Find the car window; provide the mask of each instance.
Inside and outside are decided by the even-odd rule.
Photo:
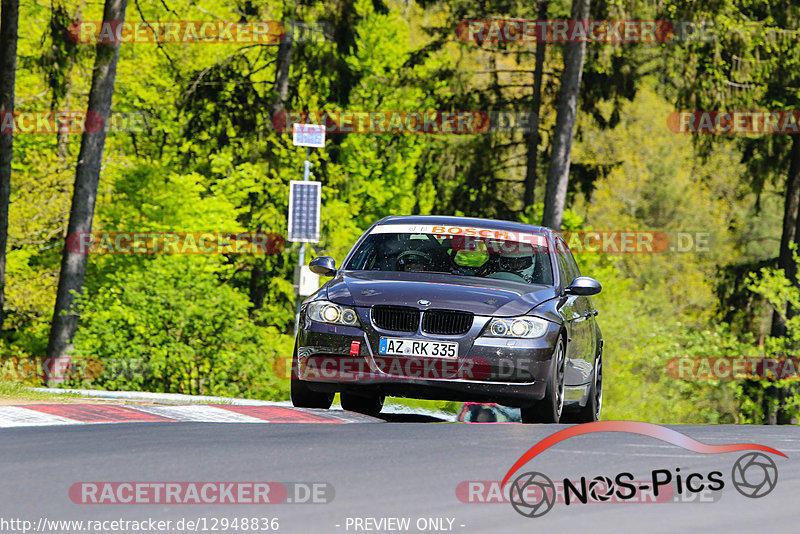
[[[555,238],[557,263],[561,279],[564,286],[566,287],[576,276],[568,259],[568,253],[565,243],[559,238]]]
[[[572,253],[568,246],[564,244],[566,254],[565,254],[572,278],[573,279],[578,276],[580,276],[580,271]]]
[[[370,270],[404,272],[436,272],[462,276],[470,276],[546,285],[553,285],[552,269],[546,242],[542,234],[482,230],[485,236],[473,235],[456,235],[410,232],[389,232],[379,227],[364,239],[343,268],[347,270]]]

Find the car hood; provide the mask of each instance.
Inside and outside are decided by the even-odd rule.
[[[407,306],[422,309],[448,309],[472,312],[477,315],[515,316],[525,314],[541,303],[556,297],[555,287],[534,285],[510,281],[432,273],[361,271],[344,271],[327,283],[327,298],[339,304],[366,307],[377,305],[388,305]],[[419,304],[418,300],[427,300],[431,304],[424,306]]]

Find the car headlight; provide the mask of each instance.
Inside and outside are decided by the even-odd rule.
[[[307,313],[310,319],[317,322],[350,326],[360,326],[357,313],[353,308],[343,306],[327,301],[315,301],[309,304]]]
[[[541,318],[527,317],[505,318],[495,318],[490,321],[485,330],[483,335],[489,337],[518,338],[536,338],[540,337],[546,333],[549,322]]]

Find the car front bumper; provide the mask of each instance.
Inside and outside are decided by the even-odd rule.
[[[560,326],[552,322],[544,335],[535,339],[519,339],[484,337],[480,336],[490,317],[476,316],[471,330],[462,336],[432,335],[420,332],[412,333],[385,331],[375,328],[371,323],[368,308],[357,308],[362,327],[333,325],[310,321],[302,311],[292,375],[308,384],[309,388],[319,391],[361,391],[391,396],[460,401],[496,402],[510,406],[527,406],[543,398],[550,372],[552,356],[560,333]],[[457,342],[459,346],[458,358],[433,358],[388,356],[377,354],[380,337],[406,338],[416,340]]]

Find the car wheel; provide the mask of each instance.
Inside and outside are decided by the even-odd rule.
[[[565,371],[565,361],[566,363],[564,340],[560,338],[553,355],[550,375],[547,384],[544,398],[537,402],[533,406],[521,408],[521,421],[526,424],[537,423],[558,423],[561,417],[564,401]]]
[[[564,422],[575,423],[585,423],[598,421],[602,406],[602,395],[603,391],[602,372],[602,352],[596,357],[593,379],[586,405],[577,412],[563,415]]]
[[[314,408],[329,409],[334,399],[335,393],[317,392],[310,389],[306,383],[296,378],[291,378],[291,400],[294,407],[305,408]]]
[[[305,408],[314,408],[329,409],[334,399],[335,393],[318,392],[310,389],[307,384],[296,376],[297,364],[297,350],[295,346],[295,351],[293,357],[290,387],[291,400],[294,407]]]
[[[344,410],[351,411],[373,416],[377,416],[382,410],[385,399],[385,395],[373,394],[368,394],[348,392],[341,392],[340,397],[341,405]]]

